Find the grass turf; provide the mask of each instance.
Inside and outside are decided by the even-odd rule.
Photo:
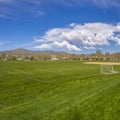
[[[0,64],[0,120],[118,120],[120,117],[120,73],[111,75],[100,75],[100,65],[86,65],[79,61],[1,61]],[[120,71],[120,66],[115,66],[116,71]]]

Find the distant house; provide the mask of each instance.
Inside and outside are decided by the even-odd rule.
[[[62,60],[70,60],[70,58],[68,57],[62,57]]]
[[[52,55],[51,58],[51,60],[60,60],[54,55]]]
[[[23,58],[17,58],[18,61],[23,60],[25,59]]]
[[[7,58],[5,58],[4,61],[7,61]]]

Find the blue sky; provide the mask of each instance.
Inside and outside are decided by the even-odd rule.
[[[55,0],[0,0],[0,51],[6,50],[10,49],[23,48],[34,50],[47,50],[60,51],[64,51],[72,53],[90,53],[94,52],[98,49],[100,49],[104,52],[108,51],[111,52],[120,52],[120,1],[118,0],[83,0],[59,0],[61,1]]]

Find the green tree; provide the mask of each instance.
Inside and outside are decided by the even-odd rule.
[[[99,60],[103,59],[103,55],[101,50],[100,49],[96,51],[96,56],[97,60]]]
[[[11,60],[17,60],[17,57],[15,56],[11,56]]]
[[[30,60],[34,60],[35,58],[36,57],[32,56],[31,55]]]
[[[91,60],[95,60],[96,58],[96,54],[95,53],[91,53],[89,57],[90,57]]]
[[[106,52],[105,55],[106,60],[110,60],[111,58],[111,54],[108,52]]]

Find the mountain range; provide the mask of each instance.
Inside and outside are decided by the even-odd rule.
[[[11,50],[1,51],[0,54],[4,54],[3,53],[7,55],[29,55],[27,56],[32,55],[34,56],[44,54],[50,55],[63,54],[69,54],[65,52],[49,51],[35,51],[29,50],[22,48],[16,48],[18,49]]]

